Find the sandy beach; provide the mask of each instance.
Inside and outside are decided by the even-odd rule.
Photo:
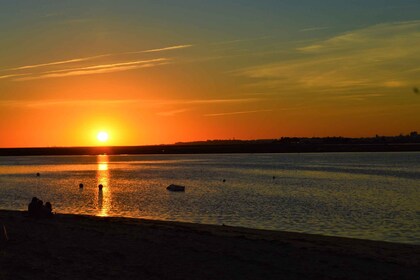
[[[28,217],[25,212],[0,210],[1,239],[0,244],[0,279],[416,279],[420,273],[420,246],[314,235],[260,230],[233,227],[157,221],[125,218],[110,218],[57,214],[51,219],[36,219]],[[6,239],[4,227],[7,233]]]

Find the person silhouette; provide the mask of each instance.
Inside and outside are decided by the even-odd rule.
[[[38,199],[37,197],[33,197],[31,201],[28,206],[28,212],[29,216],[35,217],[36,215],[37,210],[36,210],[38,206]]]
[[[52,205],[50,202],[46,202],[45,205],[44,205],[42,200],[38,199],[37,197],[33,197],[31,201],[28,205],[28,213],[30,217],[41,218],[52,217],[53,215],[52,209]]]
[[[52,217],[53,213],[52,212],[52,204],[50,202],[46,202],[44,207],[43,208],[44,216],[47,217]]]

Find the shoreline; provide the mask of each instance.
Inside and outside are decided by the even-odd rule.
[[[35,219],[27,217],[24,211],[0,210],[0,226],[5,225],[9,240],[5,240],[4,233],[0,233],[0,263],[6,264],[0,272],[0,279],[36,279],[40,278],[65,279],[85,278],[90,279],[130,279],[134,278],[157,279],[286,279],[416,279],[420,272],[420,245],[416,245],[317,235],[236,227],[116,217],[102,217],[66,214],[57,214],[51,219]]]
[[[88,147],[50,147],[0,148],[0,156],[27,156],[90,155],[106,154],[111,155],[157,155],[180,154],[225,154],[270,153],[337,153],[360,152],[420,152],[420,143],[381,143],[359,144],[324,144],[326,143],[314,144],[284,143],[273,142],[267,143],[249,143],[245,142],[238,144],[222,144],[200,145],[193,145],[189,144],[181,145],[174,144],[170,145],[127,146],[110,146]]]

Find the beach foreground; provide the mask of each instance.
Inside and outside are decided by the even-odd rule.
[[[416,279],[420,273],[420,246],[314,235],[249,229],[225,226],[219,226],[122,218],[107,218],[57,214],[51,219],[35,219],[27,217],[25,212],[0,210],[1,241],[0,246],[0,279]],[[6,240],[3,224],[7,232],[8,240]]]

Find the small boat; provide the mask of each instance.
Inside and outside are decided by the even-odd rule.
[[[166,188],[166,189],[170,191],[178,192],[182,192],[185,191],[185,186],[178,185],[172,184],[170,185]]]

